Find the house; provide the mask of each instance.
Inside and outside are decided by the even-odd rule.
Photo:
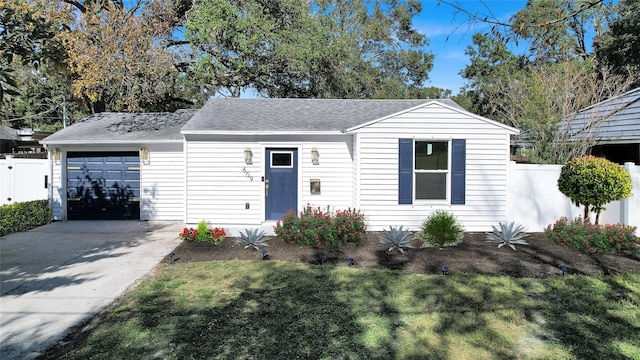
[[[212,99],[199,111],[155,114],[97,114],[48,137],[43,142],[52,154],[52,196],[55,219],[98,218],[139,218],[143,220],[180,220],[192,225],[205,218],[211,225],[240,228],[272,225],[289,210],[300,210],[307,204],[335,209],[358,208],[365,214],[370,230],[380,230],[391,225],[404,225],[416,229],[433,210],[442,209],[453,212],[469,231],[485,231],[507,218],[509,150],[510,136],[519,133],[516,129],[470,113],[449,100],[332,100],[310,99]]]
[[[583,132],[589,133],[595,139],[595,144],[590,150],[591,155],[603,157],[620,164],[627,162],[633,162],[640,166],[640,87],[626,93],[580,110],[570,124],[570,130],[579,134]]]
[[[51,132],[36,130],[38,129],[15,129],[3,126],[0,126],[0,155],[11,155],[23,158],[37,158],[46,159],[46,154],[38,141],[52,134]]]

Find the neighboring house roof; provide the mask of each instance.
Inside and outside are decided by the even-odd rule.
[[[17,130],[15,129],[3,126],[0,126],[0,139],[5,140],[6,140],[18,141],[22,139],[17,135]]]
[[[40,143],[47,144],[75,144],[84,143],[88,144],[99,143],[163,142],[170,141],[182,141],[181,128],[194,114],[196,110],[179,110],[173,113],[100,113],[91,115],[79,122],[65,128],[43,139]]]
[[[579,111],[571,121],[569,125],[570,131],[576,133],[579,138],[581,132],[595,131],[594,138],[600,143],[640,143],[640,87],[618,96],[588,107]]]
[[[431,103],[436,102],[458,111],[467,113],[464,109],[450,99],[432,100],[381,100],[359,99],[308,99],[286,98],[248,99],[228,98],[226,99],[210,99],[193,117],[182,129],[182,134],[236,134],[295,133],[299,134],[310,133],[343,133],[353,128]]]

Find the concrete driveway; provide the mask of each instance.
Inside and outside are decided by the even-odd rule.
[[[110,304],[155,267],[159,261],[179,244],[178,235],[184,224],[177,222],[109,221],[67,221],[52,223],[27,232],[13,234],[0,238],[0,359],[32,359],[62,338],[71,327],[78,325]]]

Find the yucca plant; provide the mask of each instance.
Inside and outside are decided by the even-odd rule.
[[[487,233],[487,242],[496,242],[500,243],[497,248],[507,245],[516,251],[515,245],[528,245],[528,243],[523,239],[529,235],[523,231],[525,230],[524,226],[512,222],[508,224],[506,223],[499,223],[500,229],[499,229],[492,225],[493,230],[491,233]]]
[[[260,250],[259,246],[270,246],[265,242],[269,240],[264,238],[266,235],[263,230],[259,232],[259,229],[245,229],[245,234],[240,230],[240,237],[235,240],[236,244],[245,245],[244,249],[251,247],[255,248],[256,250]]]
[[[383,235],[379,237],[379,243],[383,245],[390,245],[388,252],[396,249],[404,255],[404,249],[410,248],[414,248],[411,242],[413,241],[414,237],[409,230],[404,230],[402,226],[398,227],[390,226],[390,230],[383,230]]]

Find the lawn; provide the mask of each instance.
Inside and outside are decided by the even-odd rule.
[[[501,277],[461,274],[445,275],[418,275],[395,271],[347,268],[275,261],[214,261],[208,262],[159,264],[153,278],[143,281],[117,305],[106,311],[81,339],[47,355],[64,358],[119,359],[387,359],[640,359],[640,275],[632,274],[605,276],[559,275],[541,279]]]

